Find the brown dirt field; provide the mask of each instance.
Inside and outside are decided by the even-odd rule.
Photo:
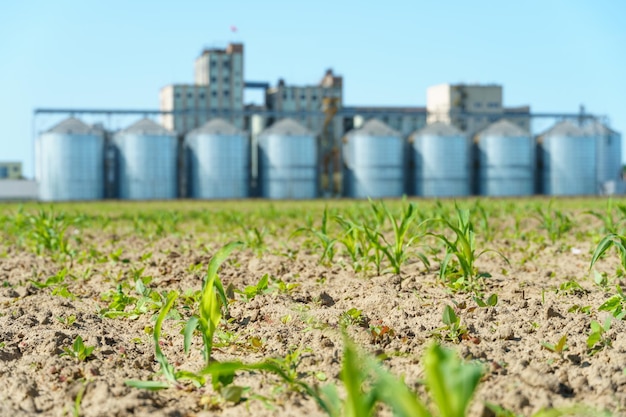
[[[454,305],[470,337],[455,342],[441,341],[466,359],[482,363],[486,371],[467,415],[490,417],[485,401],[497,404],[526,417],[541,409],[579,403],[610,411],[616,416],[626,415],[626,324],[615,318],[605,337],[611,344],[591,356],[586,343],[592,319],[602,323],[610,313],[597,310],[626,280],[615,275],[620,261],[613,248],[595,267],[608,275],[609,286],[597,286],[588,264],[602,232],[602,222],[584,213],[583,205],[603,210],[606,201],[567,202],[560,208],[574,220],[572,229],[552,244],[529,209],[534,205],[547,206],[547,201],[515,200],[511,203],[487,202],[494,239],[486,242],[477,225],[477,247],[498,249],[510,259],[510,265],[494,254],[484,254],[477,262],[478,271],[489,272],[485,294],[498,293],[497,306],[479,308],[470,293],[453,293],[437,278],[442,253],[432,237],[422,241],[439,249],[425,252],[431,262],[429,270],[411,256],[400,275],[353,272],[348,257],[339,250],[332,265],[319,264],[320,250],[305,236],[289,238],[307,217],[277,203],[260,202],[213,206],[208,203],[190,206],[207,217],[186,218],[189,208],[180,211],[182,219],[173,230],[159,234],[138,232],[137,223],[120,215],[144,206],[105,205],[87,207],[90,217],[113,212],[108,221],[95,220],[67,230],[75,250],[101,254],[58,260],[48,252],[35,254],[25,238],[10,228],[18,206],[2,206],[0,256],[0,416],[72,416],[77,395],[82,395],[79,406],[81,416],[305,416],[325,415],[312,399],[266,373],[239,372],[234,383],[249,388],[239,404],[221,401],[210,385],[199,389],[186,385],[155,392],[126,387],[125,380],[164,379],[158,372],[151,331],[157,310],[129,318],[106,318],[100,313],[108,304],[101,295],[126,282],[125,293],[135,296],[133,276],[150,276],[148,287],[158,292],[200,290],[208,259],[225,241],[251,238],[239,227],[223,224],[224,212],[241,212],[244,222],[266,229],[265,246],[235,251],[219,272],[222,283],[241,289],[257,283],[264,274],[287,283],[299,284],[289,291],[275,290],[247,301],[239,293],[230,306],[230,319],[221,326],[232,335],[213,352],[218,361],[235,360],[253,362],[298,352],[297,374],[310,384],[339,383],[343,344],[340,324],[341,314],[353,308],[361,310],[366,324],[348,326],[348,335],[369,353],[385,354],[384,365],[423,395],[421,355],[441,331],[443,306]],[[168,319],[163,326],[162,349],[175,368],[198,371],[203,365],[200,337],[194,338],[190,356],[183,353],[182,320]],[[66,267],[74,277],[65,281],[74,298],[53,294],[53,288],[38,288],[32,281],[41,282]],[[96,350],[86,362],[60,355],[79,336]],[[542,342],[555,344],[566,334],[568,349],[561,355],[542,347]],[[310,212],[315,226],[319,226],[322,206],[300,203],[302,212]],[[368,324],[393,329],[388,335],[374,339]],[[509,205],[527,213],[522,215],[517,236]],[[183,321],[192,314],[179,298],[177,308]],[[561,284],[574,280],[583,288],[560,289]],[[54,210],[83,210],[82,206],[65,205]],[[573,306],[590,306],[588,314],[574,310]],[[179,206],[172,204],[163,210],[174,212]],[[338,210],[355,203],[337,203]],[[118,261],[109,255],[121,249]],[[154,230],[149,220],[144,228]]]

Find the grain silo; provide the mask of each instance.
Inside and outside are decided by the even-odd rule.
[[[547,195],[589,195],[598,193],[596,154],[597,146],[596,138],[568,120],[558,123],[539,137],[541,158],[542,192]]]
[[[113,142],[117,157],[117,165],[118,197],[122,199],[135,199],[139,200],[158,199],[172,199],[177,197],[177,139],[174,133],[168,130],[146,117],[114,135]]]
[[[344,192],[346,196],[354,198],[368,198],[398,197],[404,195],[404,171],[405,167],[404,150],[405,145],[400,133],[396,131],[377,119],[373,119],[364,123],[360,128],[352,130],[345,136],[343,145],[344,179]]]
[[[214,119],[187,134],[184,142],[186,150],[189,188],[189,197],[204,199],[220,199],[245,198],[249,196],[250,165],[250,144],[246,134],[228,122],[222,119]]]
[[[525,196],[534,194],[535,147],[533,139],[531,135],[518,126],[506,120],[501,120],[489,126],[477,135],[478,165],[478,187],[480,195],[493,196]]]
[[[600,194],[611,194],[622,193],[622,164],[621,157],[622,153],[621,144],[621,135],[598,121],[594,121],[583,128],[586,134],[590,135],[596,138],[597,146],[597,156],[596,160],[597,172],[597,181]]]
[[[414,133],[409,139],[412,144],[412,173],[414,177],[414,191],[415,195],[430,197],[443,197],[466,196],[470,194],[470,150],[468,138],[459,130],[455,127],[441,122],[435,122]]]
[[[36,146],[38,169],[39,191],[40,199],[46,201],[91,200],[102,199],[104,190],[104,169],[103,165],[104,157],[104,138],[102,130],[94,128],[75,118],[68,118],[44,133],[37,140]]]
[[[293,119],[284,119],[277,122],[261,133],[258,138],[259,174],[259,183],[260,193],[262,197],[274,199],[308,199],[318,197],[318,149],[315,135]]]

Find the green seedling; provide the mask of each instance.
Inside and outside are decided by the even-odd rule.
[[[555,293],[563,293],[568,295],[572,295],[581,296],[586,294],[590,292],[583,288],[580,284],[573,280],[571,280],[561,284]]]
[[[567,343],[566,345],[567,339],[567,335],[563,335],[556,344],[546,343],[548,342],[543,342],[541,343],[544,348],[550,351],[559,354],[561,357],[568,348]]]
[[[363,314],[361,309],[352,308],[340,314],[339,323],[344,328],[351,325],[360,326],[365,325],[367,321],[366,317]]]
[[[474,301],[476,302],[478,306],[482,308],[487,307],[494,307],[496,306],[498,302],[498,297],[496,293],[492,294],[485,300],[477,296],[473,297]]]
[[[86,361],[92,354],[95,348],[96,347],[90,346],[86,346],[83,342],[82,338],[79,334],[76,338],[70,348],[63,348],[64,352],[59,356],[69,356],[74,358],[79,361]]]
[[[443,348],[437,344],[433,344],[424,354],[422,362],[424,364],[425,384],[431,399],[428,403],[432,404],[432,411],[401,381],[394,377],[381,367],[375,368],[378,379],[374,385],[379,398],[393,410],[395,416],[402,417],[465,417],[469,405],[477,388],[483,373],[482,367],[476,365],[464,363],[453,351]]]
[[[217,274],[219,268],[229,255],[237,248],[244,244],[241,242],[232,242],[221,248],[211,259],[208,266],[207,275],[203,283],[202,294],[199,305],[199,315],[193,315],[187,322],[184,333],[184,347],[185,353],[188,353],[194,331],[199,328],[202,338],[204,347],[203,353],[207,366],[211,361],[211,354],[213,343],[213,337],[222,317],[222,309],[227,309],[228,301],[222,284]]]
[[[242,291],[236,290],[236,292],[240,293],[245,297],[246,301],[250,301],[258,295],[270,293],[272,289],[269,286],[269,274],[265,274],[259,281],[256,285],[248,286]]]
[[[621,320],[626,316],[626,295],[624,294],[620,285],[617,285],[616,288],[617,294],[613,295],[600,306],[597,310],[603,311],[607,311],[611,313],[616,319]]]
[[[478,279],[491,276],[488,274],[479,274],[475,266],[476,260],[485,253],[492,252],[500,256],[510,265],[508,259],[499,251],[492,249],[487,249],[477,252],[474,229],[470,217],[469,210],[456,207],[457,215],[457,225],[447,220],[442,219],[445,225],[454,232],[455,240],[450,240],[444,234],[429,233],[443,242],[446,248],[446,254],[440,268],[440,277],[448,281],[454,291],[476,291],[480,289],[481,285]],[[447,274],[449,262],[454,256],[460,267],[460,276]]]
[[[447,304],[444,308],[443,313],[442,320],[445,326],[437,330],[445,330],[447,333],[443,335],[443,339],[455,342],[459,342],[462,336],[467,333],[466,327],[461,324],[461,319],[457,315],[452,307]]]
[[[593,355],[600,351],[605,347],[611,347],[611,339],[606,337],[606,333],[610,330],[612,317],[608,316],[605,321],[603,325],[596,321],[595,320],[590,323],[590,328],[591,330],[586,342],[589,353]]]
[[[320,230],[310,226],[297,229],[292,236],[302,233],[306,233],[311,235],[316,238],[319,246],[322,250],[319,262],[321,264],[325,264],[329,265],[333,263],[335,252],[335,244],[337,243],[337,239],[331,238],[328,234],[328,224],[329,216],[327,206],[324,210],[322,217],[322,222]]]
[[[297,283],[287,283],[285,282],[281,279],[279,279],[272,277],[272,282],[273,280],[271,287],[275,289],[280,293],[284,294],[288,294],[292,292],[296,288],[301,284]]]
[[[375,203],[370,200],[370,205],[374,211],[383,213],[386,218],[390,221],[393,231],[393,241],[389,242],[383,233],[364,226],[365,231],[368,238],[375,249],[375,259],[378,271],[380,268],[380,260],[378,254],[382,253],[391,265],[391,269],[394,274],[400,274],[402,265],[405,263],[408,257],[408,248],[412,246],[416,241],[424,236],[424,234],[415,233],[408,239],[409,230],[416,219],[418,214],[416,206],[412,203],[407,206],[402,212],[401,217],[398,221],[383,202],[380,203],[381,208],[377,208]],[[430,266],[428,260],[424,254],[419,252],[415,254],[422,262],[426,267]],[[418,230],[431,220],[426,220],[417,226]]]
[[[588,214],[598,219],[602,222],[603,226],[603,233],[616,234],[620,232],[619,227],[623,220],[626,216],[626,206],[621,204],[617,204],[618,214],[622,217],[615,219],[613,212],[613,199],[608,199],[606,208],[603,212],[592,210],[588,210],[583,213]]]
[[[574,224],[570,217],[566,214],[558,210],[552,208],[552,200],[545,211],[542,207],[535,207],[535,217],[540,221],[540,228],[546,230],[549,238],[553,244],[563,236],[563,235],[571,230]]]
[[[336,241],[343,246],[351,261],[353,270],[356,272],[362,272],[366,263],[369,262],[368,255],[371,249],[371,244],[368,239],[365,232],[362,227],[351,221],[339,215],[335,216],[335,220],[342,228],[342,232],[340,236]]]
[[[68,315],[70,316],[62,317],[57,317],[57,320],[62,324],[67,327],[70,327],[76,322],[76,318],[77,319],[75,315]]]

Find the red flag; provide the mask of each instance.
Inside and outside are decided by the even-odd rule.
[[[230,29],[233,33],[236,32],[237,32],[237,27],[235,25],[231,25],[230,28]]]

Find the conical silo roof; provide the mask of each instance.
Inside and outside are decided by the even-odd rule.
[[[441,122],[434,122],[436,123],[429,124],[414,133],[414,135],[418,136],[425,135],[448,136],[460,136],[465,135],[460,130],[453,126],[449,124]]]
[[[290,118],[286,118],[279,121],[275,123],[261,133],[262,136],[269,135],[301,136],[310,136],[314,134],[311,131],[296,121]]]
[[[203,125],[189,132],[188,136],[205,135],[242,135],[245,133],[229,122],[221,118],[217,118],[209,121]]]
[[[167,129],[150,119],[144,118],[134,123],[125,129],[119,132],[118,134],[128,134],[143,135],[166,136],[170,136],[174,133]]]
[[[596,120],[584,126],[583,130],[586,134],[590,134],[606,136],[617,134],[617,132],[613,130],[604,124]]]
[[[92,134],[101,134],[102,132],[90,126],[78,119],[73,117],[71,117],[62,121],[47,131],[46,133],[69,134],[83,135]]]
[[[494,123],[493,123],[481,131],[478,135],[479,137],[490,136],[519,137],[522,136],[528,136],[529,133],[517,125],[507,120],[503,119]]]
[[[370,119],[361,126],[360,128],[352,130],[346,135],[348,138],[358,134],[359,135],[379,136],[384,137],[391,136],[400,137],[401,134],[383,122],[377,119]]]
[[[576,137],[585,135],[585,131],[581,128],[568,120],[564,120],[556,124],[545,132],[542,136],[546,137],[551,136],[557,136]]]

